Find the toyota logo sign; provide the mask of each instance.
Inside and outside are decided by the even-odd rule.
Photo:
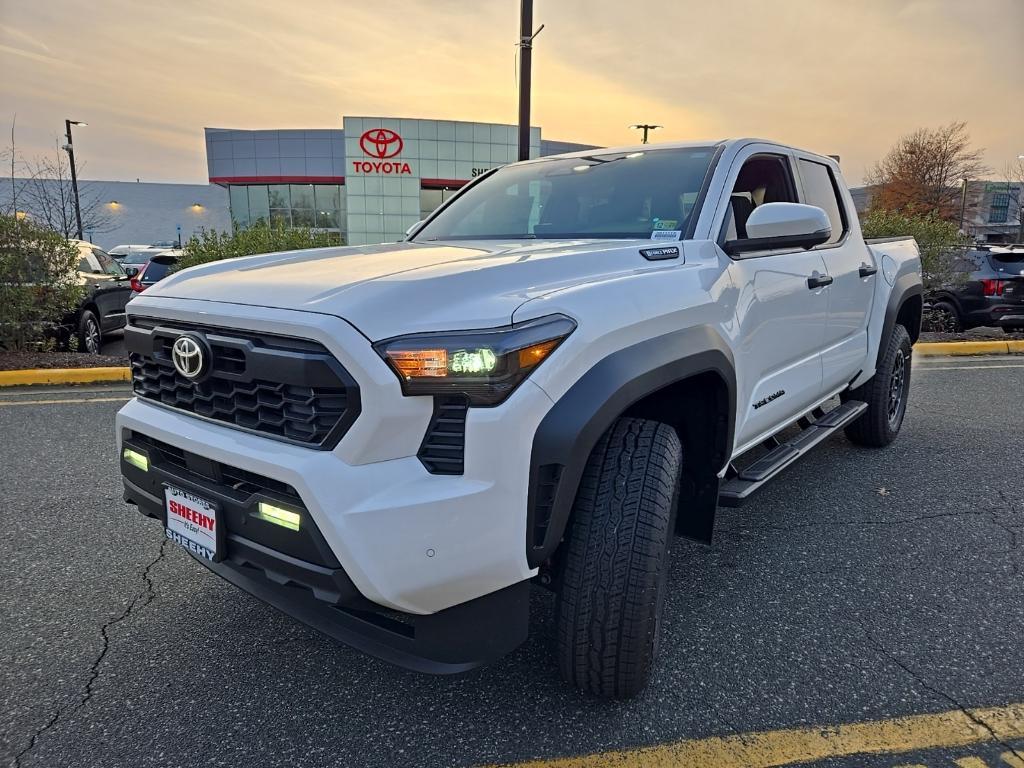
[[[199,338],[191,335],[182,335],[173,342],[171,356],[174,367],[178,373],[187,378],[192,380],[196,379],[205,372],[208,362],[208,355],[204,349],[205,345]]]
[[[361,149],[368,156],[383,160],[394,157],[402,151],[404,144],[400,135],[391,129],[381,128],[366,130],[361,136],[359,141]]]

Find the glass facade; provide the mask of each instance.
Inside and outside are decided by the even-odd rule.
[[[345,199],[340,184],[272,184],[268,185],[230,185],[229,190],[229,201],[232,221],[237,228],[245,228],[260,221],[269,222],[272,226],[306,227],[344,232],[346,217]]]
[[[455,194],[459,190],[445,188],[443,189],[420,189],[420,221],[424,220],[445,201]]]

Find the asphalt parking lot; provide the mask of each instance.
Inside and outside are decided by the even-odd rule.
[[[579,765],[676,765],[957,766],[1024,766],[1024,731],[1003,728],[1001,718],[1024,717],[1024,467],[1024,357],[920,360],[915,364],[910,412],[900,439],[886,451],[866,451],[835,437],[742,510],[721,509],[713,547],[678,541],[671,554],[671,583],[660,660],[648,692],[634,701],[612,703],[585,698],[559,681],[554,659],[553,599],[536,592],[530,641],[498,664],[460,678],[433,678],[402,671],[327,640],[217,579],[164,539],[159,526],[122,502],[113,438],[113,415],[129,395],[123,386],[0,390],[0,566],[3,570],[0,691],[0,763],[21,766],[469,766],[588,755]],[[806,726],[814,738],[830,738],[841,724],[881,723],[872,735],[846,738],[846,751],[801,752],[785,734]],[[725,745],[713,754],[693,750],[700,741]],[[944,713],[911,728],[907,717]]]

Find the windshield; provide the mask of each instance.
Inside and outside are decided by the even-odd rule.
[[[680,239],[692,215],[714,152],[713,146],[614,153],[597,153],[584,157],[558,158],[502,168],[476,184],[449,204],[415,236],[415,240],[574,238]]]

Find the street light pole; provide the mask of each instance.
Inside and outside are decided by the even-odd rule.
[[[66,119],[66,135],[67,143],[64,148],[68,152],[74,199],[77,230],[77,237],[80,241],[83,237],[83,228],[82,224],[76,166],[73,147],[72,132],[71,125],[77,125],[84,126],[88,123]]]
[[[636,124],[629,126],[632,129],[638,129],[643,131],[642,144],[647,144],[649,131],[657,130],[664,127],[660,125],[648,124]]]
[[[533,23],[533,0],[521,0],[520,39],[520,59],[519,106],[518,161],[529,160],[530,144],[531,71],[532,59]]]

